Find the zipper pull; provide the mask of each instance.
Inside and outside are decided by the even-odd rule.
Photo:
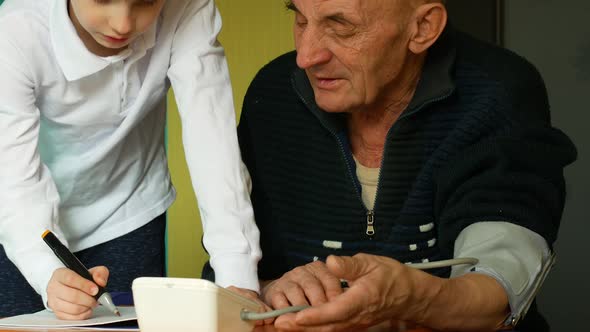
[[[368,212],[367,210],[367,223],[366,234],[371,237],[375,234],[374,225],[374,214],[373,210],[369,210]]]

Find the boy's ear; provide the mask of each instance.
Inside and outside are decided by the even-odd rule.
[[[446,25],[447,21],[447,12],[445,6],[439,2],[434,2],[421,5],[415,9],[411,28],[413,32],[409,42],[409,49],[412,53],[419,54],[427,50],[439,37]]]

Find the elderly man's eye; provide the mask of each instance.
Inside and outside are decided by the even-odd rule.
[[[330,19],[330,21],[329,28],[337,35],[343,37],[345,37],[353,35],[355,30],[355,26],[349,22],[341,19],[333,18],[334,19]]]
[[[307,25],[307,21],[303,20],[296,20],[296,25],[299,27],[305,27]]]
[[[307,20],[304,16],[297,12],[295,16],[295,24],[299,27],[305,27],[307,24]]]

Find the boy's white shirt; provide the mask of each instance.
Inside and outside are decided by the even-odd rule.
[[[168,171],[164,143],[166,92],[172,83],[182,122],[184,148],[193,186],[197,195],[204,231],[204,244],[210,255],[218,285],[233,285],[258,291],[257,264],[260,258],[259,237],[249,197],[249,176],[240,158],[230,80],[223,49],[216,41],[222,22],[213,0],[168,0],[156,24],[119,55],[103,58],[90,53],[79,38],[68,16],[66,0],[7,0],[0,8],[0,199],[0,241],[8,256],[47,304],[46,287],[54,270],[63,266],[41,239],[44,229],[50,229],[75,252],[113,239],[141,227],[167,210],[176,196]]]

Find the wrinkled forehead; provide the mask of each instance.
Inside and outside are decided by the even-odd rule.
[[[410,5],[424,0],[292,0],[287,2],[287,6],[307,16],[314,16],[321,17],[326,15],[330,15],[336,12],[371,19],[377,16],[381,16],[385,13],[396,16],[400,16],[408,13],[407,9],[413,7]]]

